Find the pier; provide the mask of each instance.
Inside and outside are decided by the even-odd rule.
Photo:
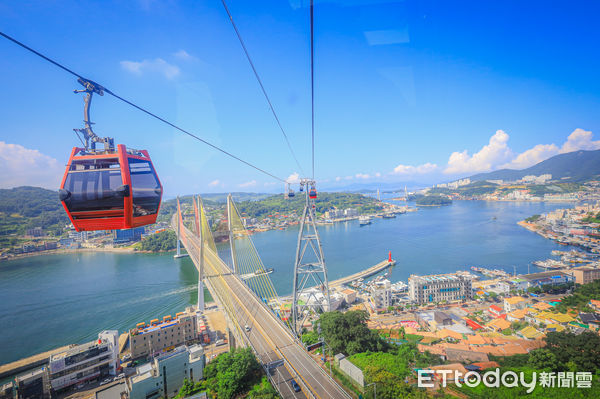
[[[360,278],[366,278],[376,274],[388,267],[393,266],[397,263],[393,260],[387,259],[377,264],[357,273],[329,282],[329,288],[336,288],[342,285],[347,284]]]

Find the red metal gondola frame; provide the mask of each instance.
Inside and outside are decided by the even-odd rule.
[[[73,161],[99,159],[118,159],[122,180],[122,184],[128,186],[130,194],[124,197],[124,206],[123,210],[107,211],[96,211],[70,212],[64,201],[61,201],[64,208],[68,216],[76,231],[90,231],[103,230],[126,229],[133,228],[155,223],[162,201],[162,196],[163,188],[147,150],[142,150],[136,151],[136,154],[128,153],[125,145],[119,144],[115,152],[107,152],[95,154],[77,155],[81,152],[86,152],[85,148],[78,147],[74,147],[71,153],[60,187],[63,189]],[[161,190],[161,196],[156,213],[149,215],[137,216],[133,217],[133,188],[131,184],[131,176],[129,166],[129,159],[137,159],[147,161],[150,163]],[[78,216],[84,217],[81,219],[75,218]],[[135,155],[139,153],[143,155]]]

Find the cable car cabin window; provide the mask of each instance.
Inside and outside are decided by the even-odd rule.
[[[157,213],[160,203],[162,193],[160,185],[154,170],[149,161],[141,160],[133,158],[128,158],[131,178],[133,198],[133,216],[143,216]]]
[[[65,202],[70,212],[82,212],[112,210],[122,210],[124,207],[123,197],[116,194],[115,189],[123,185],[119,164],[117,159],[103,159],[101,160],[94,160],[74,161],[66,178],[64,189],[69,191],[71,195]]]

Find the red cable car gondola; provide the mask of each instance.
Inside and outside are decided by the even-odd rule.
[[[317,192],[315,188],[313,187],[312,186],[309,192],[309,198],[312,199],[316,199],[317,197]]]
[[[115,150],[112,138],[100,138],[92,131],[89,119],[89,109],[92,93],[104,94],[102,87],[92,82],[80,79],[79,82],[87,89],[82,91],[88,94],[85,100],[85,128],[76,130],[84,134],[85,148],[77,147],[73,148],[59,191],[59,197],[76,231],[108,230],[133,228],[155,223],[160,206],[162,195],[162,186],[147,151],[127,149],[125,145],[118,145]],[[104,150],[96,150],[95,143],[104,143]]]

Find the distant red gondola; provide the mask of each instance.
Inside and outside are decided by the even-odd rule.
[[[314,187],[310,189],[309,194],[309,198],[314,199],[318,198],[317,197],[317,192],[315,188]]]
[[[76,147],[72,150],[59,191],[59,197],[75,229],[81,231],[127,229],[155,223],[162,198],[162,186],[147,151],[127,149],[125,145],[118,145],[115,150],[112,138],[100,138],[92,131],[89,119],[89,108],[92,93],[103,94],[103,88],[92,81],[78,80],[87,89],[82,91],[88,94],[85,100],[85,128],[76,130],[84,135],[86,148]],[[104,143],[104,149],[96,150],[95,143]]]

